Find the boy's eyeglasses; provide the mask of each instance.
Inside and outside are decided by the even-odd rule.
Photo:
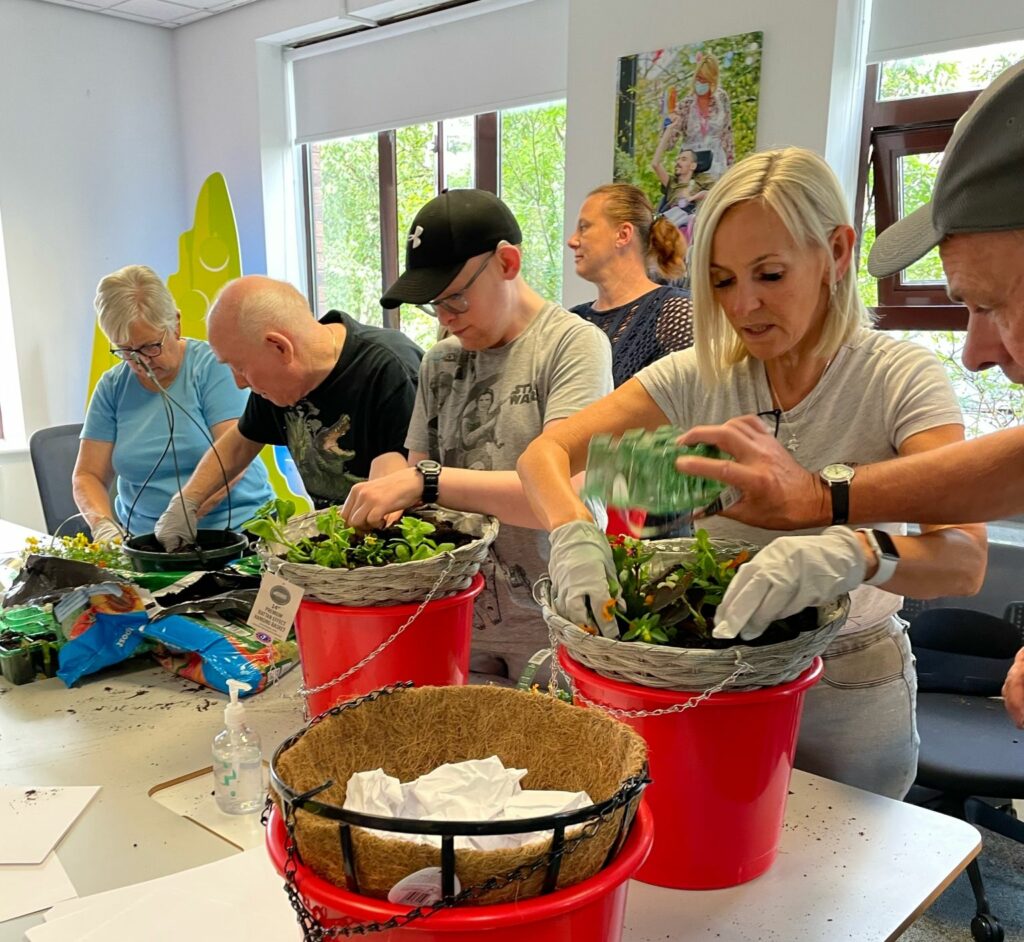
[[[133,354],[138,354],[152,360],[162,353],[162,347],[167,331],[164,330],[160,341],[145,344],[137,348],[126,347],[122,346],[110,348],[110,353],[115,356],[123,360],[130,360]]]
[[[470,305],[464,294],[483,272],[496,253],[497,248],[490,252],[476,271],[465,285],[458,291],[431,302],[415,305],[423,312],[435,318],[439,316],[439,308],[443,308],[452,314],[458,315],[466,312]]]

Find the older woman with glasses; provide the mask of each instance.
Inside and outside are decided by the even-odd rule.
[[[97,541],[106,541],[130,533],[150,533],[172,495],[186,482],[210,444],[235,424],[245,405],[247,394],[233,383],[230,370],[218,362],[206,342],[180,337],[180,315],[166,286],[148,266],[130,265],[105,277],[99,283],[94,303],[100,327],[111,343],[111,353],[123,361],[102,374],[88,407],[73,478],[74,499]],[[265,467],[257,462],[232,484],[230,522],[236,527],[272,496]],[[209,512],[202,522],[205,528],[218,529],[228,525],[228,504],[223,487],[209,501]],[[111,505],[110,484],[116,476],[116,497]],[[164,390],[175,402],[164,399]]]
[[[741,539],[766,547],[737,577],[743,591],[721,607],[715,636],[754,638],[773,620],[852,589],[849,621],[825,655],[825,679],[808,693],[796,760],[798,767],[892,797],[902,797],[914,780],[917,760],[916,680],[904,623],[897,616],[904,594],[920,598],[977,592],[986,570],[986,537],[982,526],[923,527],[921,536],[908,537],[901,522],[878,523],[872,531],[846,529],[844,495],[853,466],[936,448],[963,439],[962,415],[940,361],[926,350],[873,329],[857,293],[853,253],[855,238],[840,186],[826,163],[808,150],[789,148],[753,154],[727,171],[704,200],[691,265],[696,347],[660,359],[603,399],[545,432],[528,448],[517,465],[529,500],[551,537],[550,570],[557,608],[575,623],[587,622],[587,600],[600,618],[613,568],[608,545],[569,482],[583,468],[592,435],[673,424],[685,429],[747,415],[751,423],[766,422],[802,466],[823,474],[832,486],[834,525],[820,534],[786,537],[717,517],[703,522],[712,537]],[[772,579],[781,572],[791,597],[780,601]]]

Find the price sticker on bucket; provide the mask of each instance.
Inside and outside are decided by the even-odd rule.
[[[263,643],[286,640],[294,622],[295,616],[305,590],[274,574],[268,572],[263,575],[257,597],[249,616],[247,624],[254,629],[256,638]]]

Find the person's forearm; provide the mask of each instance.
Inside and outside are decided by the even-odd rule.
[[[539,526],[549,532],[566,523],[576,520],[592,520],[592,516],[581,501],[571,481],[572,470],[568,453],[561,445],[542,435],[533,441],[522,454],[517,463],[517,471],[535,520],[534,526]]]
[[[1024,477],[1020,473],[1024,458],[1024,431],[1023,427],[999,432],[966,442],[960,442],[908,457],[857,468],[850,490],[850,522],[861,523],[889,520],[903,520],[933,524],[989,521],[1024,513]]]
[[[376,456],[371,462],[368,477],[371,480],[402,470],[408,465],[406,455],[398,452],[390,452]]]
[[[183,495],[195,501],[199,507],[209,509],[208,501],[220,490],[224,490],[225,480],[232,481],[250,465],[262,448],[262,444],[249,440],[234,428],[219,437],[202,458],[189,480],[182,489]]]
[[[114,516],[110,501],[109,490],[99,478],[92,474],[79,472],[73,475],[72,482],[73,497],[76,505],[88,524],[90,528],[95,528],[101,520],[106,519],[114,520]]]
[[[493,471],[473,470],[444,466],[438,480],[439,490],[438,502],[440,506],[471,512],[494,515],[505,525],[540,529],[541,525],[525,495],[519,475],[514,471]]]
[[[919,599],[973,595],[981,590],[987,566],[987,540],[984,527],[980,525],[965,525],[926,532],[918,536],[894,537],[894,542],[901,557],[893,578],[882,586],[886,591]],[[869,569],[869,577],[874,571],[873,564]]]

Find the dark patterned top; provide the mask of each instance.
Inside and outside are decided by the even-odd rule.
[[[600,327],[608,336],[612,345],[614,386],[619,386],[641,369],[669,353],[690,347],[693,343],[692,310],[688,292],[674,286],[661,286],[621,306],[609,310],[595,311],[592,302],[579,305],[570,310]]]

